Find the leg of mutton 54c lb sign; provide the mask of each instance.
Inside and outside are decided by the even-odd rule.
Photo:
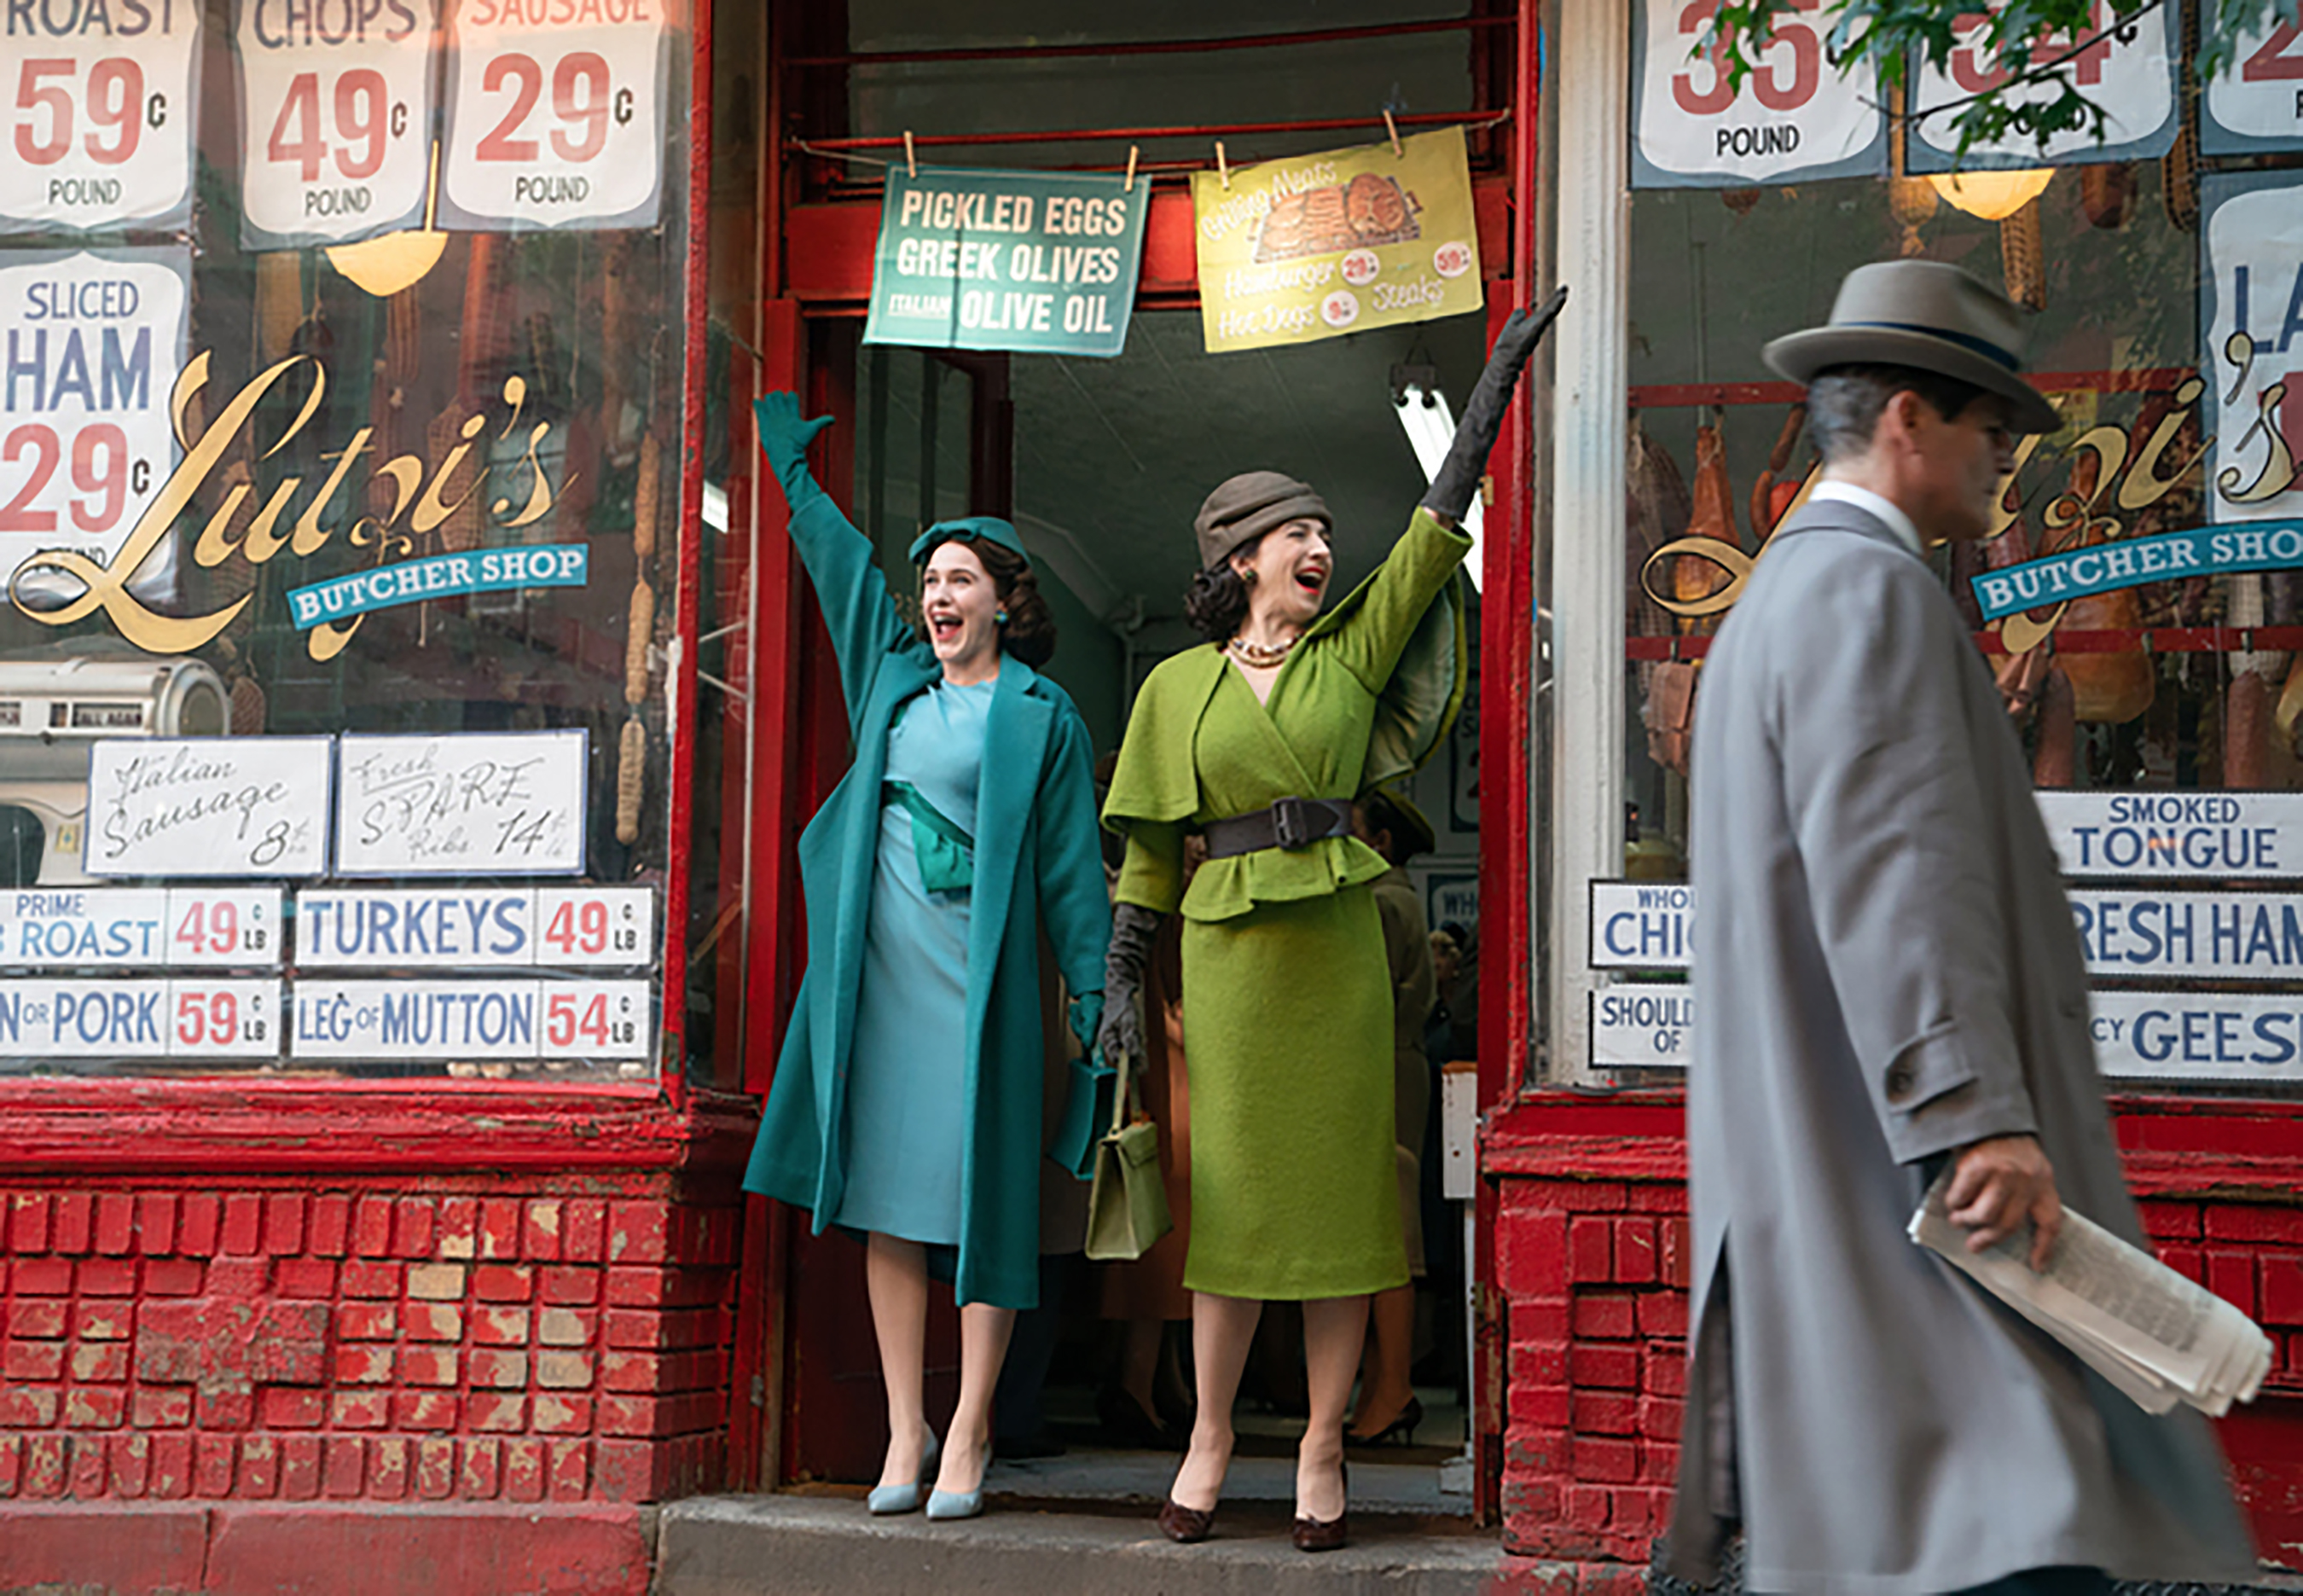
[[[198,0],[55,0],[30,4],[18,3],[4,7],[4,46],[0,63],[0,234],[138,228],[173,232],[189,221],[198,116],[195,101],[203,5]]]
[[[178,452],[167,404],[185,358],[190,294],[188,253],[176,249],[0,252],[0,575],[9,594],[34,607],[66,601],[81,587],[65,574],[19,570],[38,553],[69,549],[103,566],[117,553],[175,466]],[[173,556],[155,556],[135,576],[139,595],[168,597],[175,577]]]
[[[242,243],[257,249],[342,243],[417,224],[423,219],[434,117],[437,0],[363,0],[342,6],[291,4],[282,0],[237,0],[233,36],[240,104]]]
[[[460,0],[452,15],[438,225],[465,231],[650,227],[659,219],[669,122],[669,52],[673,33],[682,29],[687,0]]]

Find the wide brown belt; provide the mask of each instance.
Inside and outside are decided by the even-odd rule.
[[[1321,839],[1351,835],[1353,807],[1348,801],[1288,797],[1279,799],[1267,808],[1205,823],[1202,830],[1210,858],[1234,857],[1269,848],[1296,850]]]

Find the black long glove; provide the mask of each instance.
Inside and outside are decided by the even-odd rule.
[[[1452,525],[1460,523],[1477,492],[1522,370],[1565,301],[1568,291],[1563,285],[1534,310],[1514,310],[1498,334],[1487,366],[1467,401],[1447,456],[1421,504]]]
[[[1114,906],[1112,932],[1107,956],[1103,1011],[1095,1045],[1103,1061],[1133,1076],[1142,1071],[1145,1059],[1144,1022],[1141,1000],[1142,980],[1163,916],[1138,905],[1121,903]]]

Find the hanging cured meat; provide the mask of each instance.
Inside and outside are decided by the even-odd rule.
[[[1807,410],[1804,401],[1796,401],[1791,406],[1783,426],[1750,495],[1748,509],[1754,536],[1763,544],[1771,535],[1783,512],[1797,492],[1798,483],[1781,483],[1805,424]],[[1791,494],[1780,494],[1778,489],[1788,486]]]
[[[2224,698],[2223,737],[2223,786],[2230,790],[2258,790],[2267,785],[2273,725],[2274,688],[2262,673],[2251,669],[2235,672]]]
[[[2061,663],[2050,663],[2037,694],[2037,723],[2033,761],[2034,786],[2053,789],[2068,788],[2075,782],[2077,760],[2076,705],[2073,686]]]
[[[2135,190],[2134,168],[2131,163],[2106,163],[2084,165],[2080,170],[2081,207],[2092,225],[2113,231],[2123,226],[2130,211]]]
[[[2138,646],[2105,652],[2058,651],[2058,662],[2071,680],[2075,697],[2075,718],[2085,723],[2125,723],[2144,713],[2154,698],[2155,675],[2152,659]],[[2143,624],[2141,604],[2132,587],[2072,601],[2060,627],[2064,632],[2138,631]],[[2094,503],[2100,481],[2102,457],[2093,449],[2083,449],[2074,456],[2070,495],[2083,522]],[[2083,536],[2078,542],[2097,541]]]
[[[2010,300],[2033,312],[2043,310],[2046,302],[2044,246],[2039,200],[2033,199],[1999,223],[2005,289]]]
[[[1626,469],[1626,635],[1632,637],[1668,637],[1674,630],[1669,612],[1658,602],[1643,581],[1648,559],[1687,524],[1693,509],[1686,484],[1668,450],[1649,434],[1639,413],[1634,410],[1629,425]]]
[[[1731,486],[1725,460],[1724,439],[1720,426],[1716,423],[1698,427],[1696,441],[1696,470],[1692,495],[1692,512],[1684,535],[1714,538],[1740,549]],[[1684,603],[1706,599],[1730,584],[1734,578],[1717,564],[1692,556],[1683,556],[1674,562],[1671,578],[1674,599]],[[1717,616],[1683,621],[1683,629],[1709,631],[1717,627]]]

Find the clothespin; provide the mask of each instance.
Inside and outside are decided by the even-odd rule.
[[[1221,185],[1227,191],[1229,185],[1229,179],[1224,143],[1220,140],[1217,140],[1214,147]]]
[[[904,131],[903,138],[906,153],[906,161],[908,177],[915,179],[917,174],[913,132],[908,129]]]
[[[1124,192],[1132,193],[1136,175],[1139,150],[1139,147],[1131,143]]]
[[[1404,158],[1404,151],[1396,128],[1393,112],[1387,107],[1383,112],[1383,118],[1396,157]]]

